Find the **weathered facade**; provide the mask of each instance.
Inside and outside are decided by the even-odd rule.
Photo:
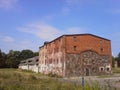
[[[38,57],[40,56],[38,56],[24,60],[21,61],[19,65],[19,67],[20,69],[29,70],[36,72],[40,71],[39,70],[39,61]]]
[[[44,45],[39,48],[39,72],[45,73],[46,74],[51,73],[49,72],[55,73],[64,77],[72,77],[84,75],[86,76],[91,75],[97,75],[110,74],[111,72],[112,59],[111,56],[111,41],[107,39],[95,35],[89,34],[75,34],[71,35],[64,35],[50,42],[45,42]]]

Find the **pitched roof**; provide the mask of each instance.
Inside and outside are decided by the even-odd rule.
[[[109,41],[111,40],[98,36],[93,34],[86,33],[84,34],[65,34],[49,42],[47,41],[48,42],[44,44],[48,44],[54,41],[63,37],[64,36],[83,36],[87,35],[92,36],[103,39]],[[44,45],[40,47],[38,48],[40,48],[44,46]]]

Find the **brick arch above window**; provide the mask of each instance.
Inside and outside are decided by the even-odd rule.
[[[92,52],[98,54],[99,54],[97,51],[90,49],[82,51],[81,50],[80,54],[87,52]]]

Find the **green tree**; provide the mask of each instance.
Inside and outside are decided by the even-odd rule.
[[[6,54],[0,50],[0,68],[5,68],[6,66]]]
[[[22,50],[19,57],[20,57],[20,60],[28,59],[29,58],[34,57],[34,55],[33,51],[29,50]]]
[[[114,67],[115,61],[115,59],[112,55],[112,67]]]
[[[34,52],[34,56],[39,56],[39,53],[38,52]]]
[[[6,63],[8,67],[13,68],[17,68],[20,61],[20,56],[19,58],[20,54],[20,51],[16,51],[10,50],[8,54],[7,55],[7,59]]]
[[[120,53],[119,51],[118,57],[120,60]]]
[[[23,60],[34,57],[34,56],[38,56],[38,52],[34,52],[30,50],[26,49],[27,50],[18,51],[10,50],[8,54],[6,55],[5,53],[1,52],[1,49],[0,52],[0,67],[14,68],[17,68],[21,60]]]
[[[115,59],[118,63],[118,67],[120,67],[120,52],[117,57]]]

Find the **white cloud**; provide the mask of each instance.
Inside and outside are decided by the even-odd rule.
[[[86,31],[86,29],[85,28],[75,27],[70,27],[72,28],[68,28],[66,31],[66,33],[71,34],[76,34],[85,33]]]
[[[31,23],[33,24],[28,24],[23,27],[17,29],[21,32],[25,33],[27,34],[25,35],[30,34],[29,36],[35,38],[32,36],[36,36],[38,37],[42,40],[46,41],[50,41],[62,35],[63,34],[75,34],[84,33],[82,32],[86,31],[86,29],[78,27],[72,27],[66,28],[62,30],[59,29],[51,25],[44,23]],[[1,36],[0,34],[0,41],[2,42],[0,46],[2,50],[6,51],[7,52],[11,49],[16,50],[31,49],[31,50],[36,51],[38,50],[39,45],[40,45],[44,44],[42,42],[41,43],[39,39],[35,40],[28,39],[20,40],[14,40],[12,37],[8,36]]]
[[[74,34],[85,33],[86,31],[86,29],[85,28],[75,27],[70,27],[63,30],[58,29],[55,27],[54,26],[43,23],[32,23],[34,24],[29,24],[23,27],[18,28],[19,31],[34,35],[35,36],[36,36],[43,40],[49,41],[54,39],[63,34]]]
[[[65,0],[65,3],[62,9],[62,14],[65,15],[63,14],[67,15],[71,12],[75,10],[75,9],[79,9],[80,11],[81,7],[85,6],[85,7],[90,4],[94,4],[95,2],[95,0]]]
[[[32,34],[44,40],[51,40],[58,36],[60,34],[60,30],[59,30],[56,28],[50,25],[43,23],[39,23],[35,24],[28,24],[27,26],[20,28],[17,29],[20,30],[20,31]]]
[[[116,14],[120,14],[120,9],[115,9],[117,10],[112,10],[112,13]]]
[[[12,8],[15,7],[18,1],[19,0],[0,0],[0,8],[3,9],[7,9],[7,10]]]
[[[65,0],[65,5],[61,10],[62,15],[68,15],[74,7],[75,9],[77,5],[78,7],[80,3],[80,0]]]
[[[120,14],[120,9],[116,9],[118,10],[115,10],[115,12]]]
[[[69,5],[73,5],[77,4],[82,0],[66,0],[66,3]]]
[[[24,40],[19,42],[19,47],[18,45],[14,45],[16,46],[16,48],[22,49],[20,50],[25,49],[30,49],[39,48],[35,46],[38,46],[36,45],[35,44],[35,43],[31,41],[27,40]]]
[[[29,49],[34,51],[38,51],[39,49],[39,43],[38,43],[35,41],[28,40],[24,39],[25,40],[16,41],[13,43],[5,44],[7,43],[3,42],[0,44],[0,50],[1,48],[4,52],[8,53],[10,49],[11,50],[18,50]]]
[[[80,5],[92,4],[96,2],[96,0],[65,0],[66,4],[69,6],[74,6],[72,5],[76,6],[74,5],[79,5],[82,6]]]
[[[10,43],[15,41],[14,38],[13,38],[9,36],[0,36],[0,40],[4,42]]]
[[[111,9],[107,9],[105,12],[112,14],[120,14],[120,8],[115,8],[117,9],[113,8]]]
[[[54,14],[51,14],[47,15],[43,17],[43,21],[48,20],[53,20],[56,15]]]
[[[66,7],[62,8],[62,14],[64,15],[68,15],[70,12],[70,8]]]

